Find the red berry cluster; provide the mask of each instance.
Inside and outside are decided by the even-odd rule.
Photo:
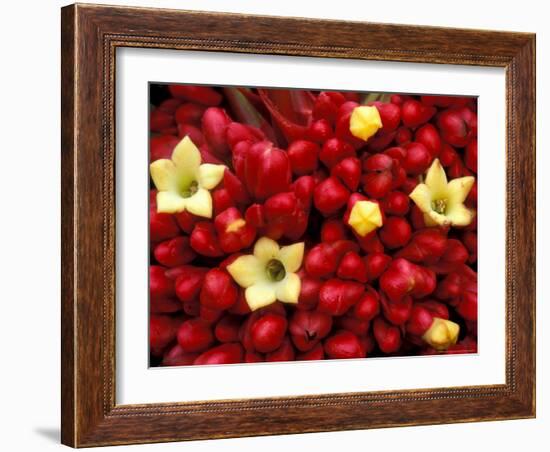
[[[212,190],[213,218],[198,217],[185,211],[177,214],[157,213],[154,185],[150,197],[150,350],[152,365],[176,365],[357,358],[372,356],[474,352],[477,346],[477,221],[463,228],[426,227],[423,214],[408,196],[435,159],[439,159],[449,179],[477,174],[477,105],[474,98],[446,96],[369,95],[366,103],[359,93],[209,87],[174,85],[155,87],[156,105],[150,115],[150,160],[169,158],[176,144],[187,135],[200,150],[203,162],[227,165],[222,183]],[[300,269],[301,289],[298,304],[274,303],[251,313],[242,290],[225,268],[240,255],[249,254],[257,238],[266,236],[283,245],[304,241],[306,252]],[[383,226],[363,237],[347,224],[351,209],[358,200],[377,201],[383,216]],[[361,101],[377,108],[383,125],[367,142],[350,133],[350,116]],[[443,351],[437,351],[421,339],[435,318],[449,319],[461,326],[459,341]],[[475,209],[477,201],[477,181],[466,200],[467,207]],[[227,227],[239,220],[239,229]]]

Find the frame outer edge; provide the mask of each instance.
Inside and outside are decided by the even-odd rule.
[[[75,366],[76,352],[76,319],[75,270],[76,260],[74,255],[76,243],[74,222],[75,218],[75,201],[76,133],[75,129],[77,109],[76,102],[76,60],[75,56],[76,42],[76,8],[74,4],[61,8],[61,172],[62,176],[61,187],[61,214],[62,218],[61,227],[61,443],[73,447],[77,446],[76,401],[76,370]]]

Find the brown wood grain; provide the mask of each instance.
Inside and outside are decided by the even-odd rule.
[[[62,8],[62,442],[73,447],[339,430],[533,417],[535,413],[535,36],[531,34],[365,23],[88,5],[76,5]],[[506,381],[504,385],[204,402],[116,406],[115,401],[115,206],[114,73],[116,48],[124,46],[383,60],[393,61],[506,67],[507,127],[506,314]]]

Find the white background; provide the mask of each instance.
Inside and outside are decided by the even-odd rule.
[[[2,179],[4,198],[1,227],[3,244],[1,266],[3,316],[0,329],[2,349],[2,368],[0,394],[2,424],[0,442],[2,449],[12,451],[44,451],[61,449],[58,443],[59,405],[59,291],[60,268],[59,263],[59,8],[64,2],[27,1],[4,4],[0,21],[2,56],[0,121],[2,134]],[[538,211],[537,230],[550,230],[550,216],[541,208],[550,196],[550,179],[544,175],[549,163],[548,150],[550,143],[542,124],[549,124],[550,82],[550,32],[545,30],[548,15],[542,2],[533,0],[488,2],[463,0],[458,3],[427,1],[360,2],[353,0],[302,2],[280,0],[276,2],[242,1],[116,1],[120,4],[257,13],[510,30],[537,32],[538,126]],[[538,411],[536,420],[530,420],[314,434],[172,444],[120,447],[115,450],[257,451],[300,450],[308,448],[319,450],[363,450],[367,447],[388,450],[424,451],[428,448],[444,448],[448,452],[485,447],[502,451],[543,450],[542,439],[550,427],[549,400],[548,394],[549,336],[542,328],[550,312],[542,294],[550,290],[544,256],[550,250],[547,232],[538,235]]]
[[[493,158],[505,149],[505,78],[503,69],[444,65],[392,63],[258,55],[246,55],[127,48],[117,51],[117,137],[117,219],[117,403],[126,404],[260,397],[472,385],[500,384],[505,382],[504,293],[505,209],[503,197],[496,199],[494,195],[505,192],[505,160]],[[147,369],[148,342],[144,333],[148,319],[147,276],[148,272],[147,227],[148,197],[141,196],[142,202],[136,202],[136,193],[142,193],[147,185],[148,139],[148,80],[172,81],[176,73],[178,82],[217,84],[233,84],[287,87],[336,88],[342,85],[351,90],[390,91],[459,94],[479,96],[478,120],[480,125],[479,147],[488,151],[480,153],[479,224],[480,321],[478,341],[479,354],[426,357],[286,363],[266,363],[217,367],[199,366]],[[202,385],[182,385],[180,381],[200,381]]]

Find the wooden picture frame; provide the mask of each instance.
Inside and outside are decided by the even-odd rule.
[[[203,439],[477,421],[526,418],[535,417],[535,34],[244,15],[85,5],[63,7],[62,12],[62,443],[75,447]],[[137,47],[342,58],[501,67],[506,69],[506,188],[506,384],[499,385],[391,391],[223,401],[137,405],[115,405],[115,173],[115,50],[119,47]]]

